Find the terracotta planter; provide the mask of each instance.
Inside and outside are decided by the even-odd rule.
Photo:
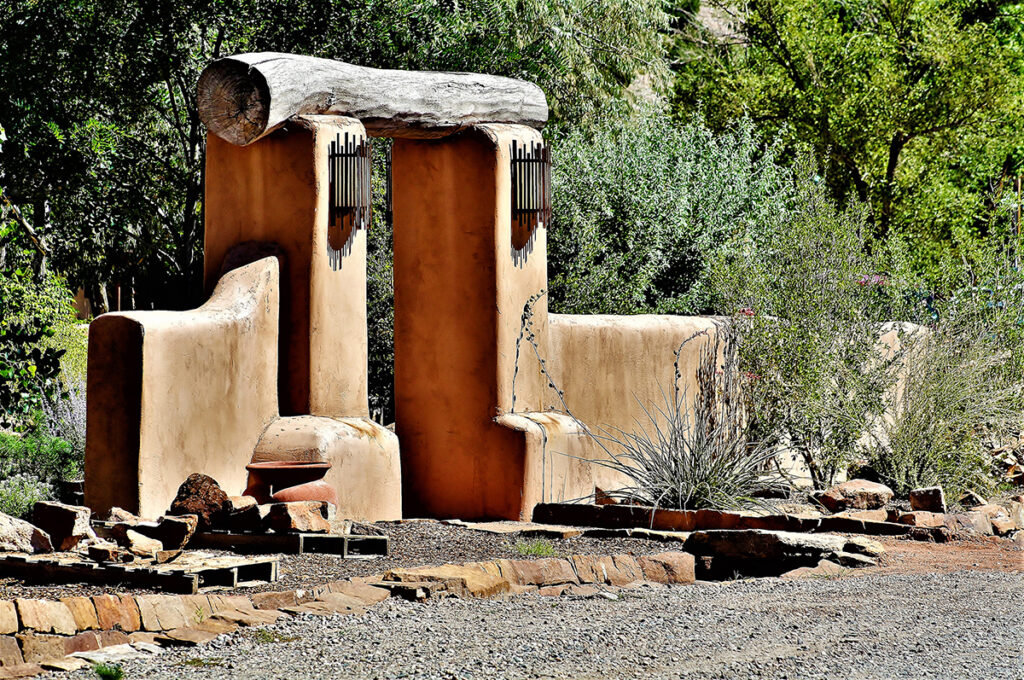
[[[307,500],[324,501],[338,505],[337,492],[322,479],[331,467],[328,462],[271,461],[250,464],[245,467],[249,471],[248,486],[244,494],[255,498],[260,503],[303,501]]]

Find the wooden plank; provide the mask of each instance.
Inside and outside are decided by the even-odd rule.
[[[389,537],[383,536],[344,535],[306,533],[298,534],[266,534],[234,533],[214,531],[195,535],[190,543],[191,547],[225,550],[246,554],[277,553],[293,554],[314,553],[339,555],[345,558],[364,558],[374,556],[386,556],[389,552]]]
[[[107,585],[126,585],[151,588],[182,594],[195,594],[198,590],[198,576],[178,571],[165,573],[145,568],[128,568],[122,565],[100,565],[83,562],[70,564],[39,560],[21,561],[0,557],[0,572],[20,579],[28,583],[85,583]]]

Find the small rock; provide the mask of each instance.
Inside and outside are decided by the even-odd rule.
[[[936,527],[945,525],[945,514],[925,511],[915,511],[917,512],[903,513],[897,517],[897,522],[903,524],[921,527]]]
[[[198,519],[196,515],[187,514],[178,516],[163,516],[155,522],[120,523],[114,525],[111,529],[112,536],[118,543],[125,545],[127,531],[132,530],[142,535],[160,542],[165,550],[181,550],[186,546],[198,527]]]
[[[126,542],[125,547],[133,554],[142,557],[155,558],[157,553],[163,551],[163,546],[160,541],[145,536],[129,528],[126,532],[125,538]]]
[[[973,508],[987,504],[987,501],[983,497],[972,491],[967,491],[959,498],[958,503],[965,508]]]
[[[911,509],[917,511],[923,511],[935,513],[945,513],[947,510],[944,492],[941,487],[936,486],[912,490],[909,495]]]
[[[781,578],[787,579],[808,578],[818,578],[837,577],[843,574],[846,569],[835,562],[828,560],[821,560],[815,567],[801,567],[782,574]]]
[[[266,519],[268,527],[278,533],[297,532],[328,533],[330,529],[330,525],[325,516],[327,503],[320,501],[297,501],[293,502],[271,504]]]
[[[991,518],[990,520],[995,534],[1001,536],[1007,536],[1013,532],[1018,528],[1012,519],[1000,516],[1000,517]]]
[[[55,502],[41,501],[36,503],[33,509],[33,523],[49,535],[51,544],[55,550],[68,551],[72,549],[82,540],[97,538],[90,525],[91,511],[88,507],[67,505]]]
[[[209,476],[197,473],[193,473],[181,484],[168,512],[169,515],[196,515],[198,519],[198,530],[203,531],[224,525],[227,517],[228,497],[215,480]]]
[[[138,516],[130,512],[119,507],[116,506],[111,508],[105,521],[117,523],[136,524],[142,521]]]
[[[884,507],[894,496],[892,490],[885,485],[861,479],[855,479],[837,485],[829,489],[817,497],[819,501],[832,512],[837,512],[848,509],[871,510]]]
[[[52,552],[52,545],[48,534],[32,524],[0,512],[0,552],[8,551],[30,553]]]
[[[130,562],[134,561],[134,556],[127,550],[113,543],[105,542],[98,542],[88,547],[87,556],[91,559],[97,562]]]

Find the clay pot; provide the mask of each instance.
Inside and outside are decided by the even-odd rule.
[[[250,463],[246,468],[249,472],[249,483],[244,495],[253,496],[259,503],[303,501],[325,501],[338,506],[337,492],[322,479],[332,466],[328,462],[277,461]]]

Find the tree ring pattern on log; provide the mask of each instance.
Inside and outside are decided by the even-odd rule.
[[[270,93],[268,84],[260,72],[239,61],[222,60],[222,64],[217,71],[206,69],[199,78],[197,102],[200,110],[204,112],[203,121],[211,132],[236,145],[246,145],[262,134],[268,126]]]

